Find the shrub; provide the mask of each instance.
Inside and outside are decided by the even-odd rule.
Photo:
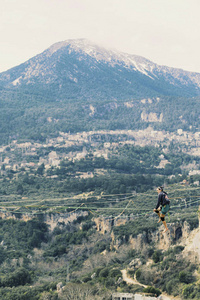
[[[135,270],[129,269],[127,273],[130,277],[134,278],[135,272]]]
[[[89,275],[87,275],[83,277],[82,280],[84,283],[85,283],[89,281],[91,281],[91,276]]]
[[[157,263],[163,260],[163,255],[161,251],[162,250],[158,250],[154,252],[152,256],[153,261],[156,263]]]
[[[105,241],[100,241],[96,243],[93,249],[93,253],[96,254],[96,253],[100,253],[106,249],[107,247],[107,242]]]
[[[158,288],[151,287],[153,286],[149,286],[146,288],[144,288],[143,292],[146,293],[150,293],[158,296],[162,293],[161,292]]]
[[[1,286],[4,287],[11,287],[15,286],[24,285],[31,282],[31,277],[29,273],[29,271],[24,268],[20,268],[15,271],[2,278],[1,279]]]
[[[190,273],[185,271],[180,271],[179,274],[179,278],[180,282],[186,283],[187,284],[191,283],[195,280],[194,276]]]
[[[109,272],[109,277],[115,278],[116,280],[120,277],[122,277],[122,274],[120,270],[118,269],[111,269]]]
[[[107,268],[102,269],[99,274],[99,277],[108,277],[109,272],[109,268],[105,267]]]
[[[184,246],[179,245],[177,246],[176,246],[173,248],[168,249],[164,254],[167,255],[174,254],[172,255],[177,254],[178,254],[182,252],[184,248]]]
[[[136,278],[140,283],[140,278],[142,274],[142,272],[139,268],[136,272]]]
[[[183,295],[185,299],[191,299],[191,294],[193,294],[195,290],[195,285],[191,284],[187,286],[183,289]]]
[[[174,293],[177,294],[177,290],[179,282],[177,279],[174,279],[170,280],[170,281],[166,283],[166,292],[170,295]]]

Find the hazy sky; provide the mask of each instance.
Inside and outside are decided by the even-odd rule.
[[[143,56],[159,64],[177,68],[181,68],[190,71],[200,72],[200,0],[0,0],[0,72],[4,71],[19,64],[40,53],[53,44],[57,42],[75,38],[86,38],[102,46],[133,54]]]

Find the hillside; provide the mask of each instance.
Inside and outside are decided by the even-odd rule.
[[[50,137],[55,138],[59,136],[59,132],[72,133],[105,130],[143,130],[151,126],[153,130],[175,132],[179,129],[193,133],[200,131],[198,111],[199,113],[199,98],[182,98],[172,97],[152,98],[134,99],[130,101],[118,100],[120,101],[103,101],[91,100],[83,101],[67,100],[49,101],[46,94],[42,97],[16,91],[4,90],[0,92],[1,117],[0,120],[0,144],[7,144],[11,141],[16,139],[26,141],[44,142]]]
[[[16,211],[12,213],[1,214],[0,226],[1,246],[0,299],[5,300],[18,299],[23,300],[27,299],[31,300],[58,299],[71,299],[76,296],[80,300],[87,294],[88,299],[101,299],[110,300],[112,292],[150,293],[162,293],[172,295],[167,298],[173,300],[172,296],[178,299],[199,299],[199,272],[198,268],[199,262],[198,252],[193,247],[194,241],[199,233],[198,223],[194,225],[194,219],[198,220],[196,215],[186,211],[188,221],[184,221],[183,211],[177,210],[174,214],[172,210],[171,220],[167,222],[171,233],[162,235],[162,225],[157,223],[157,218],[151,214],[145,217],[147,225],[139,221],[141,217],[135,215],[132,220],[127,218],[122,215],[117,218],[115,224],[111,223],[104,233],[98,229],[103,227],[89,210],[80,209],[75,211],[33,214],[32,213],[20,214]],[[127,270],[128,277],[137,279],[127,282],[123,281],[123,270]],[[103,222],[108,225],[108,218],[105,218]],[[200,245],[198,240],[198,250]]]

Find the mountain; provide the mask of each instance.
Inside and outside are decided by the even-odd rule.
[[[140,56],[133,55],[105,49],[96,45],[85,39],[76,39],[56,43],[40,54],[20,65],[0,74],[0,85],[2,89],[9,89],[38,94],[42,95],[47,93],[50,98],[55,99],[131,99],[137,97],[144,97],[165,95],[178,96],[196,96],[200,94],[200,74],[158,65]]]
[[[200,74],[158,65],[142,57],[105,49],[95,45],[84,39],[79,39],[56,43],[46,50],[22,64],[0,74],[0,106],[1,110],[0,127],[0,144],[9,143],[10,139],[29,139],[44,141],[51,136],[59,136],[59,132],[76,132],[96,130],[116,130],[120,129],[127,130],[136,130],[146,128],[150,125],[155,130],[177,131],[177,129],[200,131],[199,115],[200,91]]]

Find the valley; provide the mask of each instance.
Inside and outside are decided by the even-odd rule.
[[[111,300],[114,293],[157,295],[179,300],[200,299],[199,246],[200,163],[200,129],[199,116],[200,74],[158,65],[142,57],[108,50],[97,46],[84,39],[60,42],[20,65],[0,74],[0,210],[0,300],[60,300],[64,299]],[[164,186],[171,202],[170,213],[165,217],[170,231],[163,235],[163,225],[153,211],[157,201],[156,186]]]

